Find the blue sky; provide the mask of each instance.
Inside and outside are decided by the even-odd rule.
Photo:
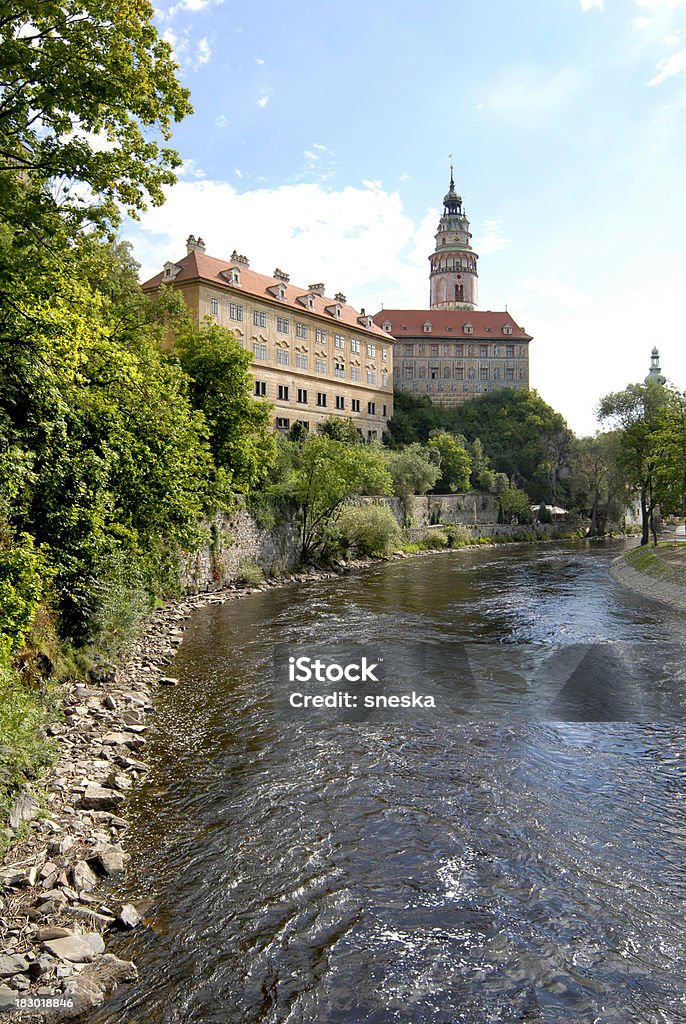
[[[250,257],[252,268],[269,274],[278,264],[299,284],[325,280],[329,294],[342,290],[357,307],[425,307],[428,303],[428,257],[448,178],[448,154],[454,154],[456,185],[464,198],[480,260],[480,309],[507,309],[533,336],[531,384],[582,433],[596,429],[593,410],[600,396],[646,375],[652,345],[660,348],[663,370],[674,383],[686,389],[686,326],[683,309],[686,220],[686,0],[459,0],[421,8],[404,0],[392,4],[368,2],[239,5],[233,0],[163,0],[157,6],[157,27],[172,43],[182,79],[191,90],[195,113],[178,127],[173,141],[186,163],[165,205],[125,228],[146,277],[183,252],[187,234],[202,234],[212,255],[227,256],[236,248]]]

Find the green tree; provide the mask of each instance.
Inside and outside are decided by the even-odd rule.
[[[470,482],[473,489],[484,492],[488,492],[493,491],[496,485],[496,475],[491,467],[489,458],[485,453],[481,439],[476,437],[469,447],[472,465]]]
[[[440,467],[427,448],[417,443],[413,443],[397,451],[391,451],[386,454],[386,466],[392,480],[393,493],[404,499],[416,494],[424,494],[434,487],[441,474]]]
[[[580,438],[575,441],[572,462],[572,483],[575,505],[590,518],[589,536],[604,535],[608,522],[618,522],[626,512],[630,499],[626,476],[620,465],[620,438],[618,432],[604,432],[591,437]]]
[[[301,522],[301,556],[304,561],[326,554],[330,532],[334,526],[345,501],[353,495],[372,495],[391,494],[392,480],[385,467],[384,454],[380,447],[372,445],[350,445],[323,435],[311,435],[302,445],[292,445],[288,487],[297,504]]]
[[[198,327],[188,317],[185,324],[176,334],[175,350],[184,371],[191,378],[190,393],[194,406],[201,410],[209,427],[211,448],[216,464],[226,473],[228,482],[236,491],[248,491],[260,483],[266,476],[275,459],[275,439],[271,428],[271,406],[252,397],[251,359],[229,330],[214,324]]]
[[[527,524],[533,522],[533,515],[530,506],[530,498],[526,492],[513,486],[508,486],[500,496],[500,504],[498,508],[502,510],[503,522],[511,523]]]
[[[170,137],[172,125],[191,111],[188,91],[179,85],[169,43],[160,38],[153,23],[153,6],[146,0],[105,0],[96,4],[89,0],[25,0],[21,3],[9,1],[0,12],[0,184],[0,210],[6,220],[22,225],[29,210],[35,225],[54,209],[73,224],[92,219],[116,225],[120,218],[120,203],[130,214],[163,201],[163,186],[173,183],[180,157],[164,144]]]
[[[655,483],[656,497],[663,512],[668,513],[686,515],[686,394],[670,389],[666,393],[666,402],[662,408],[657,429],[656,446],[659,457],[655,475]]]
[[[661,444],[660,430],[662,410],[666,402],[667,392],[664,386],[654,380],[644,384],[630,384],[622,391],[609,394],[601,400],[598,410],[598,417],[601,421],[608,420],[619,430],[619,462],[630,484],[638,494],[640,503],[642,524],[641,545],[649,544],[651,534],[656,545],[657,541],[655,513],[658,502],[656,487],[656,472],[659,464]]]
[[[472,465],[471,458],[463,442],[452,434],[441,432],[437,432],[430,437],[428,443],[428,450],[436,457],[441,473],[437,487],[442,491],[465,491],[469,489]]]
[[[353,421],[350,417],[346,418],[333,416],[329,416],[317,426],[318,432],[336,440],[351,444],[360,444],[364,443],[361,433],[355,426]]]

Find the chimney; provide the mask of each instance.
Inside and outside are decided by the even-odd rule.
[[[249,266],[249,261],[247,257],[241,254],[238,254],[235,248],[230,259],[230,263],[238,263],[248,268]]]
[[[204,241],[200,236],[196,239],[194,235],[190,234],[186,241],[187,254],[189,254],[193,251],[199,251],[203,254],[205,251],[205,245]]]
[[[346,296],[342,292],[338,292],[335,296],[336,301],[341,303],[344,304],[347,302]]]
[[[325,293],[325,283],[315,283],[309,285],[309,292],[317,295],[323,297]]]
[[[274,271],[273,277],[282,281],[285,283],[289,283],[290,278],[289,274],[286,273],[277,267]]]

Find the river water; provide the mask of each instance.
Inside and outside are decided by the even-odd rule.
[[[94,1024],[486,1024],[492,1022],[645,1024],[686,1021],[686,736],[681,621],[669,608],[633,595],[610,580],[607,565],[622,548],[582,543],[458,551],[378,565],[353,576],[283,587],[195,613],[174,666],[181,685],[160,690],[148,738],[149,778],[132,799],[131,872],[113,897],[151,900],[144,926],[116,941],[117,954],[136,960],[142,977],[90,1018]],[[287,720],[274,715],[271,661],[274,644],[341,640],[362,644],[465,641],[507,644],[602,644],[629,652],[629,662],[662,667],[654,721],[528,722],[414,715],[400,723]]]

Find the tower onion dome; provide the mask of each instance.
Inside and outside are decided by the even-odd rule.
[[[444,197],[443,202],[446,214],[462,214],[462,197],[455,191],[454,178],[454,169],[451,163],[451,173],[449,190]]]

